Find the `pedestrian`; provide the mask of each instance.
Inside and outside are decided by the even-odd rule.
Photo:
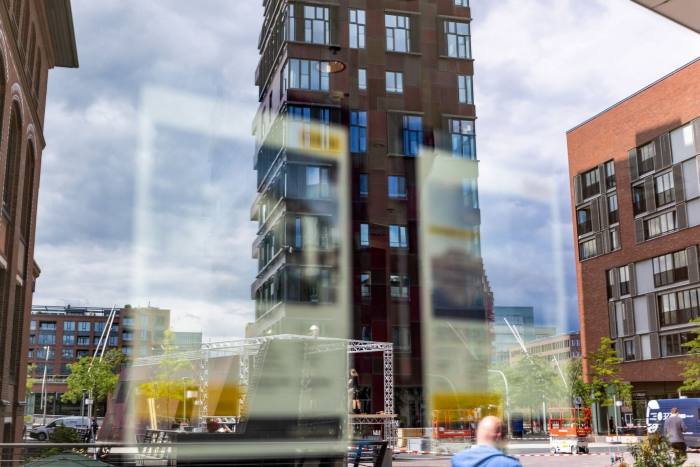
[[[612,435],[610,436],[615,435],[615,425],[613,417],[609,417],[608,424],[609,430],[609,434]]]
[[[680,461],[685,461],[686,457],[687,457],[686,452],[687,447],[685,441],[683,433],[687,428],[682,418],[680,417],[678,408],[671,408],[671,414],[663,423],[664,433],[675,453],[676,458]]]
[[[505,454],[499,450],[503,432],[503,425],[500,419],[494,416],[487,416],[480,421],[477,428],[476,439],[476,444],[470,448],[464,450],[453,457],[451,467],[519,467],[522,466],[518,460]]]
[[[352,413],[357,414],[361,413],[360,407],[359,392],[359,375],[357,371],[353,368],[350,372],[350,378],[348,382],[348,387],[349,385],[352,400],[352,404],[351,409],[352,409]]]
[[[96,417],[93,417],[92,420],[91,427],[92,437],[93,441],[96,441],[96,438],[99,426]]]

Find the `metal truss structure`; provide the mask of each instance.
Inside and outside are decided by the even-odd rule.
[[[239,402],[241,420],[245,420],[247,413],[247,395],[253,393],[256,378],[251,378],[251,373],[263,363],[266,348],[270,342],[280,340],[305,342],[306,354],[336,351],[347,349],[348,354],[383,352],[384,400],[383,420],[386,437],[390,445],[394,444],[395,425],[393,420],[394,402],[393,344],[387,342],[365,341],[283,334],[272,336],[249,338],[220,342],[203,344],[199,350],[180,352],[167,357],[187,361],[197,361],[199,365],[199,377],[198,404],[201,423],[205,425],[208,414],[209,358],[239,356],[239,384],[248,390],[241,393]],[[136,367],[158,365],[165,357],[161,355],[137,358],[132,364]],[[367,424],[364,420],[353,421],[355,424]]]

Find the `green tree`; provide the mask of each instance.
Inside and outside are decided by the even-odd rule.
[[[191,370],[191,363],[178,357],[177,354],[177,348],[172,344],[173,338],[173,332],[166,329],[161,346],[162,355],[155,373],[153,380],[144,383],[139,386],[139,392],[143,397],[155,399],[157,411],[160,415],[163,403],[165,406],[165,417],[169,422],[172,418],[170,416],[172,404],[183,401],[185,390],[192,385],[192,379],[183,375]],[[183,412],[182,416],[183,420],[187,416]]]
[[[685,380],[679,389],[682,391],[691,392],[700,391],[700,326],[691,331],[696,335],[693,339],[683,344],[688,350],[688,357],[680,363],[684,368],[681,374]],[[697,319],[692,322],[700,324],[700,320]]]
[[[37,366],[34,364],[29,364],[27,367],[27,375],[25,383],[26,393],[27,399],[33,388],[33,386],[38,380],[32,376]]]
[[[502,368],[506,376],[509,386],[511,407],[520,409],[531,408],[540,411],[543,399],[549,407],[568,405],[568,391],[554,363],[546,358],[535,356],[530,357],[523,357],[514,362],[511,366]],[[491,387],[498,388],[499,391],[503,389],[503,383],[499,375],[491,374]]]
[[[121,367],[126,360],[126,358],[120,350],[112,349],[105,353],[103,359],[95,358],[91,368],[92,356],[87,356],[82,358],[76,362],[68,365],[71,372],[67,379],[68,391],[63,394],[61,398],[63,402],[72,403],[76,403],[82,398],[84,391],[92,391],[92,396],[95,401],[100,401],[105,400],[109,393],[115,389],[119,378],[119,372]]]
[[[602,337],[598,349],[588,354],[588,358],[590,375],[590,382],[588,386],[591,395],[589,399],[606,407],[611,406],[614,404],[613,396],[630,406],[631,402],[631,385],[623,381],[619,376],[619,365],[623,362],[622,358],[618,357],[613,347],[614,341],[608,337]]]
[[[590,385],[586,384],[583,379],[582,360],[580,359],[574,359],[569,362],[567,369],[567,374],[571,390],[571,394],[572,400],[579,396],[584,404],[582,405],[589,407],[591,404],[591,390]]]

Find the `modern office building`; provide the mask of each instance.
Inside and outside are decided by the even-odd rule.
[[[36,212],[42,152],[46,143],[43,133],[48,71],[55,67],[77,68],[78,60],[69,0],[37,1],[5,0],[0,3],[0,148],[0,176],[2,180],[2,215],[0,219],[0,419],[0,442],[19,441],[23,427],[28,326],[34,286],[40,270],[34,259]],[[8,450],[3,450],[3,459],[12,455]]]
[[[538,326],[535,325],[535,313],[533,307],[525,306],[494,306],[494,312],[493,333],[494,337],[492,343],[493,352],[491,361],[494,363],[502,363],[510,361],[510,352],[513,347],[519,345],[515,336],[508,324],[516,330],[524,342],[528,342],[556,335],[556,327]]]
[[[107,326],[112,309],[107,307],[41,306],[35,304],[32,308],[29,330],[27,364],[33,365],[34,384],[28,402],[34,409],[34,413],[39,411],[44,371],[46,367],[47,383],[45,390],[47,397],[49,414],[63,414],[78,413],[80,408],[74,404],[62,404],[59,397],[67,390],[66,379],[70,372],[68,365],[83,357],[93,355]],[[133,357],[152,355],[160,353],[165,333],[170,327],[170,310],[152,307],[142,308],[126,307],[117,309],[107,340],[107,350],[120,349],[126,356]],[[185,333],[182,337],[173,332],[173,346],[181,345],[183,351],[201,346],[201,333]],[[195,342],[199,336],[199,345]]]
[[[294,309],[310,320],[317,319],[323,335],[325,306],[339,299],[334,292],[342,258],[335,248],[351,245],[348,280],[351,284],[349,334],[356,339],[394,342],[394,374],[397,408],[403,426],[424,426],[422,389],[421,300],[419,234],[420,229],[418,156],[423,151],[444,151],[442,156],[471,161],[474,175],[459,185],[460,218],[471,230],[442,229],[441,234],[461,235],[471,252],[437,259],[450,269],[441,269],[447,280],[440,283],[458,295],[433,295],[437,308],[454,317],[467,315],[485,323],[490,295],[480,255],[478,190],[476,177],[475,112],[472,88],[473,64],[470,45],[470,10],[468,0],[366,1],[339,0],[319,2],[264,0],[265,21],[258,41],[261,58],[256,74],[260,104],[253,127],[257,142],[255,161],[258,196],[251,211],[260,228],[252,250],[259,261],[258,275],[251,289],[256,303],[256,321],[246,330],[250,334],[309,331],[293,318]],[[347,137],[349,147],[343,156],[350,166],[347,177],[340,177],[338,164],[289,147],[290,135],[279,137],[283,119],[309,127],[307,144],[329,148],[324,135],[332,133],[331,127],[339,126]],[[368,354],[355,359],[367,411],[383,410],[383,361]],[[349,203],[351,225],[339,228],[338,213]],[[450,300],[466,298],[472,305],[470,310],[459,309]]]
[[[602,337],[613,338],[618,355],[624,359],[620,376],[633,384],[635,418],[642,418],[645,400],[675,396],[681,380],[679,364],[686,350],[682,344],[690,338],[691,320],[700,314],[700,275],[698,271],[698,247],[700,233],[700,188],[697,156],[700,152],[700,59],[696,59],[567,132],[575,245],[577,249],[577,279],[583,355],[596,349]],[[584,371],[589,371],[584,357]]]
[[[556,358],[559,363],[567,362],[572,359],[581,358],[580,334],[577,332],[572,332],[549,337],[539,338],[525,343],[525,347],[529,355],[536,356],[552,360]],[[509,348],[509,358],[511,365],[525,355],[521,347],[519,345]]]

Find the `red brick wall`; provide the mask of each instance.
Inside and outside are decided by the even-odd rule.
[[[575,203],[573,195],[573,177],[579,173],[611,159],[615,159],[620,225],[621,250],[579,263],[576,247],[578,301],[583,355],[597,348],[601,337],[609,335],[607,298],[605,273],[608,269],[682,248],[700,242],[700,227],[691,228],[637,245],[635,241],[635,233],[628,163],[627,159],[629,150],[700,116],[700,59],[673,73],[567,133],[574,243],[578,246],[578,238],[576,234]],[[622,377],[630,381],[680,381],[679,368],[680,357],[623,363]],[[587,367],[584,357],[584,372]]]

